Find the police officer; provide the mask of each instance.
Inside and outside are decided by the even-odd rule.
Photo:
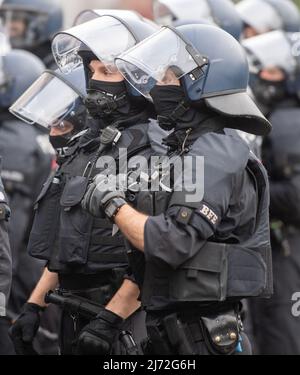
[[[137,193],[135,202],[128,204],[128,193],[132,194],[130,186],[127,193],[111,184],[103,185],[103,176],[99,175],[94,183],[90,186],[82,204],[89,211],[99,215],[101,211],[110,216],[112,205],[119,207],[114,212],[114,221],[131,244],[129,253],[136,278],[140,282],[142,303],[147,312],[147,330],[150,337],[152,354],[247,354],[251,351],[247,338],[243,333],[239,313],[239,301],[244,297],[269,296],[272,290],[271,259],[268,214],[268,182],[265,170],[239,137],[226,135],[226,128],[236,128],[256,134],[267,134],[270,130],[270,124],[263,116],[246,92],[248,80],[248,64],[241,47],[229,34],[213,26],[201,25],[189,25],[172,29],[165,27],[142,43],[126,52],[116,59],[116,65],[130,83],[147,97],[152,96],[161,128],[175,130],[166,138],[173,167],[169,175],[170,184],[166,184],[168,174],[163,173],[158,184],[162,187],[160,192],[142,189]],[[145,258],[145,271],[135,265],[140,254]],[[196,167],[199,156],[204,156],[204,171]],[[191,160],[184,169],[178,167],[178,160],[184,161]],[[158,174],[151,174],[152,179]]]
[[[244,24],[244,38],[248,38],[274,30],[283,30],[289,32],[298,32],[300,27],[300,15],[298,7],[290,0],[242,0],[235,6],[242,19]]]
[[[18,315],[22,306],[27,299],[33,287],[41,275],[43,264],[39,261],[34,261],[26,254],[26,244],[32,221],[34,202],[43,183],[50,173],[52,160],[51,148],[46,134],[16,119],[9,113],[8,108],[30,85],[44,70],[44,66],[40,59],[29,52],[20,50],[12,50],[3,57],[0,105],[0,151],[3,160],[2,173],[2,178],[6,191],[12,213],[9,228],[11,247],[13,258],[13,286],[8,308],[8,314],[12,320]]]
[[[82,210],[80,203],[90,180],[103,168],[97,161],[100,156],[111,157],[121,163],[127,162],[119,153],[120,149],[127,149],[127,158],[137,154],[150,152],[151,146],[148,133],[156,125],[149,122],[149,103],[127,84],[112,64],[114,57],[145,37],[154,32],[156,28],[133,17],[126,15],[118,17],[114,16],[104,16],[71,29],[57,35],[53,42],[53,49],[58,64],[63,71],[70,73],[82,65],[85,70],[87,97],[85,103],[90,115],[88,131],[69,147],[65,160],[53,178],[46,183],[37,201],[35,218],[28,247],[30,254],[34,257],[47,260],[47,268],[11,332],[14,341],[17,345],[31,343],[38,327],[40,313],[45,306],[44,297],[47,292],[59,285],[60,291],[63,295],[70,293],[86,298],[107,307],[100,312],[97,322],[100,338],[93,342],[88,340],[89,328],[82,332],[81,344],[77,350],[76,339],[88,320],[64,310],[62,314],[61,349],[63,354],[81,353],[96,354],[120,352],[115,342],[125,319],[134,313],[141,304],[137,302],[138,288],[129,275],[126,280],[127,262],[123,238],[114,226],[104,218],[96,219]],[[126,303],[126,311],[119,315],[120,306],[124,306],[124,299]],[[139,329],[139,335],[143,338],[143,330]],[[135,319],[142,319],[139,313]],[[24,330],[31,333],[26,336]]]
[[[190,0],[186,1],[182,0],[155,0],[153,3],[154,18],[157,23],[163,25],[171,25],[178,26],[193,22],[195,24],[200,22],[204,23],[206,22],[213,25],[217,25],[238,39],[240,38],[242,31],[242,21],[234,6],[230,0],[203,0],[205,1]]]
[[[8,230],[6,221],[8,221],[10,214],[10,210],[7,204],[7,200],[3,185],[1,178],[0,179],[0,247],[1,260],[0,265],[0,338],[1,344],[0,351],[0,355],[5,354],[10,351],[10,347],[8,333],[9,320],[6,316],[6,309],[10,291],[11,287],[12,271],[12,263],[9,240],[8,234]]]
[[[51,40],[55,33],[61,30],[63,25],[63,12],[59,0],[4,0],[0,8],[0,18],[9,37],[13,48],[19,48],[27,50],[38,56],[48,68],[55,68],[53,57],[51,53]]]
[[[38,127],[44,131],[49,131],[49,140],[56,153],[58,165],[62,163],[68,150],[68,146],[76,139],[86,132],[87,112],[84,102],[86,95],[86,91],[85,76],[83,67],[80,67],[69,74],[62,74],[58,68],[56,71],[46,70],[32,85],[10,108],[10,112],[27,123]]]
[[[253,76],[250,81],[258,103],[272,123],[273,127],[272,133],[263,140],[263,160],[270,177],[270,193],[271,197],[270,206],[271,233],[274,270],[274,296],[268,301],[256,301],[252,304],[255,333],[257,340],[258,351],[262,354],[300,354],[299,331],[299,318],[292,315],[292,295],[300,289],[299,277],[300,269],[299,242],[300,238],[299,220],[300,216],[299,207],[300,190],[299,169],[299,141],[300,137],[299,108],[299,57],[293,53],[293,47],[300,43],[300,33],[291,34],[280,31],[275,31],[249,39],[244,42],[252,67]]]

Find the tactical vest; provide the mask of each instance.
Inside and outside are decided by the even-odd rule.
[[[48,268],[53,272],[63,273],[93,274],[103,270],[127,266],[127,258],[124,249],[124,239],[119,232],[113,236],[113,225],[105,218],[95,218],[81,208],[81,202],[89,184],[94,176],[101,171],[96,168],[95,163],[99,156],[99,141],[94,140],[82,147],[76,145],[70,149],[66,160],[54,177],[47,182],[36,202],[35,208],[36,212],[28,247],[29,252],[31,256],[48,261]],[[140,124],[124,130],[117,146],[109,146],[104,152],[105,156],[112,156],[117,162],[119,148],[126,148],[128,157],[145,152],[150,148],[149,141],[147,135],[148,124]]]
[[[246,297],[269,297],[272,293],[273,289],[271,251],[269,236],[268,214],[269,204],[268,181],[265,170],[259,161],[251,154],[247,166],[247,170],[256,186],[257,196],[257,210],[255,231],[247,241],[237,244],[221,243],[215,238],[211,238],[192,259],[190,259],[175,270],[162,262],[146,262],[142,291],[142,304],[149,309],[154,308],[163,300],[171,304],[187,302],[201,303],[220,302],[230,299],[239,300]],[[155,203],[149,203],[155,208],[154,215],[158,215],[165,211],[167,207],[177,209],[177,217],[181,225],[188,225],[193,218],[192,212],[197,207],[186,207],[186,203],[180,201],[169,193],[165,194],[165,200],[160,193]],[[143,209],[146,211],[152,209],[150,207]],[[180,221],[180,217],[185,218]]]

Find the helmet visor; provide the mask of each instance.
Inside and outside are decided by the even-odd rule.
[[[79,25],[81,24],[106,15],[114,16],[118,17],[127,16],[134,17],[138,20],[142,18],[136,12],[128,10],[104,9],[89,9],[81,12],[76,18],[74,22],[74,26]]]
[[[244,23],[250,26],[255,29],[259,33],[270,32],[268,31],[282,29],[283,25],[282,21],[279,15],[276,11],[271,5],[266,2],[259,0],[244,0],[236,5],[236,8],[242,19]]]
[[[209,22],[213,23],[213,19],[211,13],[210,8],[206,0],[198,1],[200,0],[155,0],[153,4],[153,8],[154,18],[157,23],[163,25],[170,25],[176,20],[189,20],[189,19],[202,21],[200,20],[204,19]]]
[[[255,73],[255,68],[258,70],[273,67],[279,67],[287,73],[289,74],[294,72],[299,63],[299,50],[300,37],[300,33],[285,33],[282,31],[274,31],[269,33],[248,39],[243,41],[243,44],[249,56],[249,61],[250,69]]]
[[[76,116],[76,109],[82,102],[80,95],[54,72],[46,71],[35,82],[9,109],[12,114],[24,121],[30,124],[37,124],[46,128],[57,127],[65,127],[64,121],[72,122],[72,118]]]
[[[54,57],[60,69],[66,73],[72,71],[82,64],[82,60],[80,56],[80,51],[92,51],[95,56],[106,65],[108,69],[114,71],[114,59],[120,54],[136,44],[135,38],[126,27],[125,25],[115,18],[110,16],[103,16],[72,28],[64,32],[58,33],[53,40],[52,47]]]
[[[197,68],[200,64],[196,62],[197,58],[201,60],[202,56],[194,50],[192,46],[186,43],[176,32],[169,28],[163,27],[162,29],[128,51],[119,56],[116,60],[117,67],[127,81],[146,98],[150,99],[150,92],[156,83],[175,84],[181,77]]]

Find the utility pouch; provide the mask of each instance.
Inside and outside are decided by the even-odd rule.
[[[207,242],[199,252],[192,258],[179,267],[176,271],[171,273],[170,288],[170,296],[172,300],[183,302],[189,302],[193,301],[197,302],[210,301],[222,301],[226,299],[227,277],[227,266],[226,245],[224,244],[212,243]]]
[[[239,322],[234,310],[225,314],[220,314],[213,316],[205,317],[201,317],[201,320],[203,328],[203,333],[204,339],[208,349],[212,354],[219,355],[228,355],[233,354],[236,350],[239,340]]]
[[[246,248],[240,245],[207,242],[195,256],[183,264],[175,271],[171,273],[169,287],[170,296],[172,300],[180,302],[196,302],[223,301],[230,297],[235,297],[239,298],[260,296],[266,287],[267,281],[266,265],[261,254],[264,250],[263,244],[260,250],[261,253]]]
[[[35,214],[28,245],[29,254],[33,257],[43,260],[49,260],[52,252],[59,225],[60,204],[59,203],[62,190],[62,185],[61,180],[55,177],[48,180],[44,185],[37,199],[36,199],[34,208]]]
[[[80,176],[76,176],[67,181],[60,200],[60,205],[62,206],[60,218],[59,255],[59,261],[64,264],[83,265],[87,263],[88,250],[93,219],[91,215],[82,209],[81,202],[87,189],[89,182],[88,178]]]

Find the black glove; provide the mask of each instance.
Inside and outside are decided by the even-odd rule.
[[[121,198],[125,199],[125,192],[118,188],[117,184],[117,180],[116,176],[107,176],[100,174],[94,177],[92,184],[90,184],[81,204],[83,209],[90,213],[92,215],[96,217],[105,217],[105,209],[113,199],[117,198]]]
[[[97,315],[96,319],[92,320],[86,327],[84,327],[79,336],[77,350],[79,355],[107,355],[111,354],[112,348],[114,343],[118,338],[121,332],[122,327],[124,320],[119,316],[110,311],[104,309]]]
[[[31,303],[26,303],[23,307],[22,312],[13,325],[9,330],[9,334],[13,342],[15,349],[17,355],[30,355],[37,354],[34,350],[32,346],[33,341],[36,334],[38,330],[40,323],[40,312],[44,310],[41,306]]]

